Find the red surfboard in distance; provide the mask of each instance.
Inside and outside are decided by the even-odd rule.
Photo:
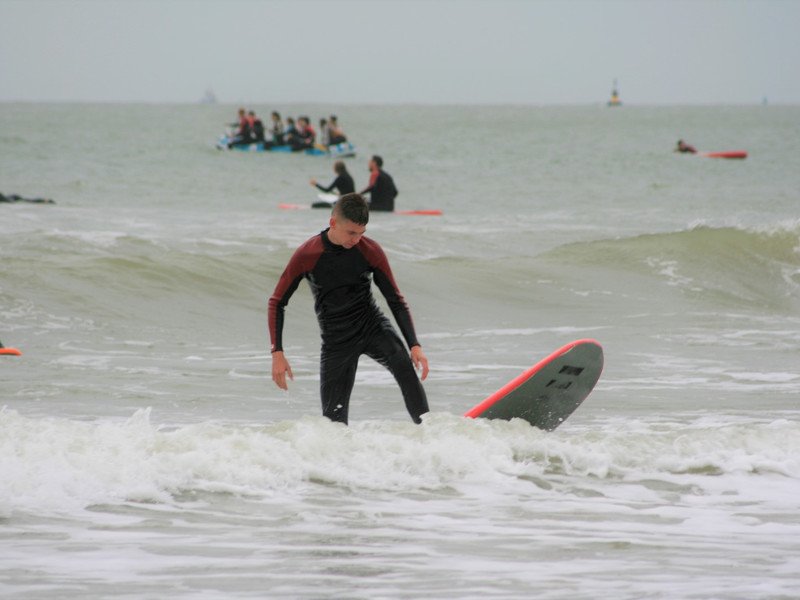
[[[551,432],[576,410],[593,389],[601,374],[603,367],[603,350],[599,343],[592,339],[580,339],[565,345],[524,372],[467,412],[464,416],[474,418],[504,419],[521,418],[541,429]]]
[[[441,216],[444,212],[439,209],[413,209],[411,210],[395,210],[392,214],[412,216]],[[320,202],[312,205],[304,205],[293,203],[279,203],[278,205],[279,209],[286,210],[304,210],[312,208],[323,208],[330,209],[332,205],[330,204]]]
[[[734,150],[731,151],[703,152],[699,154],[702,156],[713,158],[739,159],[743,159],[747,158],[748,154],[745,150]]]

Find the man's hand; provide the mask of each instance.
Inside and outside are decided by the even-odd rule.
[[[293,382],[293,374],[291,368],[282,351],[277,351],[272,353],[272,378],[278,387],[284,390],[288,389],[286,378],[286,374]]]
[[[420,346],[418,345],[412,347],[410,353],[411,359],[414,366],[417,370],[422,369],[421,380],[425,380],[429,372],[428,361]]]
[[[310,181],[310,185],[312,186],[316,186],[317,184],[317,180],[315,178],[311,178]]]

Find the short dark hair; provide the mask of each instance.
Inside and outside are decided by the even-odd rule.
[[[333,206],[333,214],[360,225],[366,225],[369,220],[369,208],[365,199],[359,193],[349,193],[342,195]]]
[[[334,164],[334,169],[337,174],[341,174],[347,172],[346,166],[343,160],[337,160]]]
[[[372,160],[377,164],[379,168],[383,166],[383,160],[381,156],[377,155],[372,155]]]

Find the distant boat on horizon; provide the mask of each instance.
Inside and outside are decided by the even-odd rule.
[[[199,102],[202,104],[217,104],[217,98],[210,86],[205,92],[205,93]]]
[[[614,79],[612,88],[611,97],[607,104],[610,107],[617,106],[621,106],[622,103],[619,97],[617,81],[618,80]]]

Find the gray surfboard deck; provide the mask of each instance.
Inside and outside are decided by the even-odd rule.
[[[599,343],[590,339],[581,339],[566,345],[531,367],[467,412],[465,416],[474,418],[505,419],[520,418],[543,430],[552,431],[562,423],[579,407],[595,386],[603,369],[603,350]]]

